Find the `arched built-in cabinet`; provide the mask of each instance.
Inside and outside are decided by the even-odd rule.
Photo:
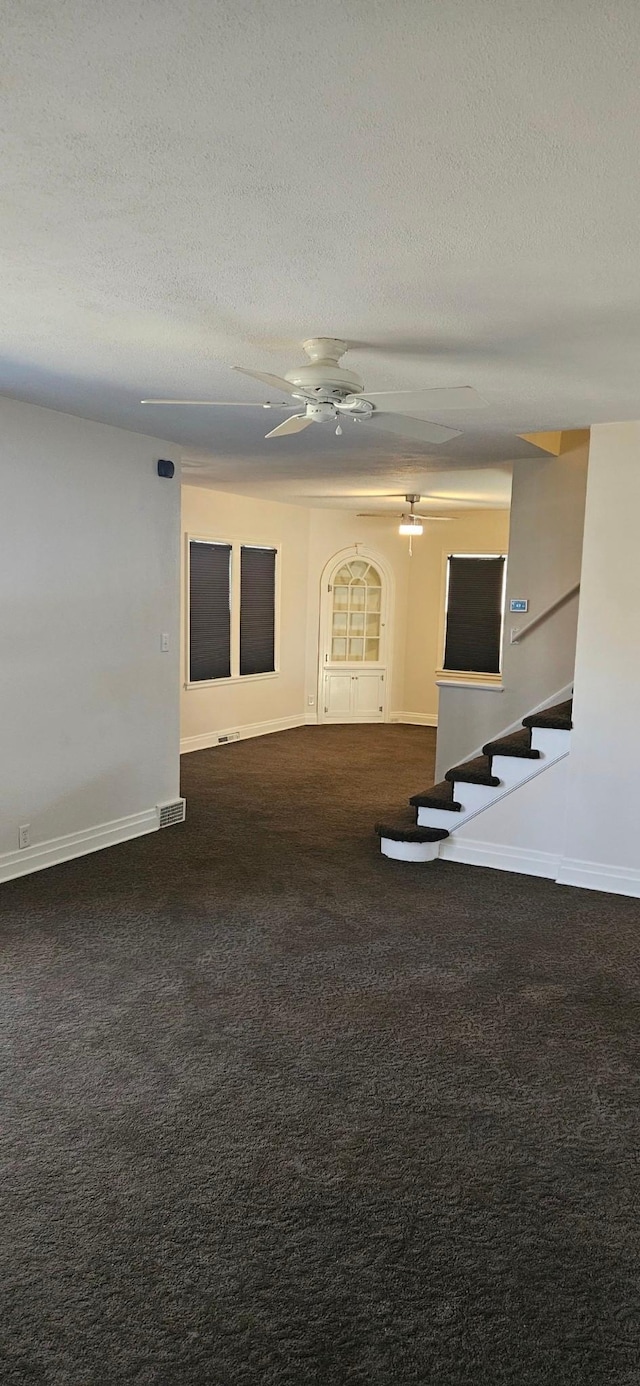
[[[385,721],[386,707],[387,663],[389,652],[388,614],[390,609],[390,575],[385,564],[378,556],[365,552],[359,546],[335,556],[325,569],[322,580],[320,634],[320,672],[318,696],[318,715],[321,722],[364,722]]]

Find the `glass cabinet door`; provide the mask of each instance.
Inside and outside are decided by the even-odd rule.
[[[366,560],[353,559],[343,565],[335,576],[332,595],[331,662],[380,662],[381,630],[382,584],[380,572]]]

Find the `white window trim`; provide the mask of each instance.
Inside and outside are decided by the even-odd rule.
[[[443,555],[442,589],[444,593],[444,599],[440,605],[440,612],[438,648],[441,652],[442,667],[436,670],[436,680],[440,683],[457,683],[464,682],[475,685],[476,680],[481,680],[489,686],[502,685],[502,657],[505,617],[507,581],[508,552],[492,550],[469,552],[448,552]],[[449,579],[449,557],[472,558],[504,558],[501,625],[500,632],[500,650],[501,666],[499,673],[489,674],[471,670],[451,670],[444,667],[447,623]]]
[[[186,532],[184,561],[185,569],[185,622],[184,626],[185,670],[184,689],[188,691],[205,688],[216,688],[274,679],[280,676],[281,585],[282,543],[244,535],[235,536]],[[231,547],[230,615],[231,619],[231,676],[216,679],[192,681],[188,678],[190,666],[190,542],[222,545]],[[275,669],[264,673],[241,675],[239,671],[240,651],[240,608],[241,550],[243,546],[275,550],[274,635],[274,659]]]

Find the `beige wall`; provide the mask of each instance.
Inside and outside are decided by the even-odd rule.
[[[182,486],[182,571],[183,575],[182,624],[182,723],[181,736],[184,750],[195,737],[213,743],[216,734],[231,729],[289,720],[304,714],[305,692],[305,633],[307,614],[307,583],[309,528],[309,511],[305,508],[243,497],[196,487]],[[186,645],[184,583],[187,559],[187,536],[280,546],[279,672],[274,676],[225,682],[218,685],[186,688]]]
[[[449,553],[501,553],[507,551],[509,539],[509,510],[504,510],[462,512],[452,523],[426,525],[424,536],[414,541],[410,569],[403,710],[408,714],[420,714],[436,723],[438,714],[438,690],[435,680],[435,672],[442,664],[444,637],[444,613],[447,559]]]
[[[280,659],[277,676],[186,689],[184,587],[182,606],[182,738],[183,750],[214,743],[218,734],[237,729],[265,729],[316,719],[319,671],[321,586],[326,565],[357,543],[364,554],[383,563],[391,577],[392,606],[388,613],[388,715],[410,715],[435,725],[437,706],[435,675],[442,637],[446,556],[450,551],[489,552],[506,549],[509,512],[469,512],[451,524],[426,526],[424,535],[413,543],[413,558],[409,558],[408,540],[398,535],[396,524],[389,519],[360,519],[351,511],[310,508],[247,498],[189,485],[183,487],[182,516],[183,579],[186,572],[187,536],[281,545]]]

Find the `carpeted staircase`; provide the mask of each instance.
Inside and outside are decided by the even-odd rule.
[[[420,862],[433,860],[439,854],[439,843],[464,823],[569,753],[572,724],[572,699],[563,702],[525,717],[522,729],[498,737],[483,746],[481,755],[448,770],[443,781],[411,797],[408,809],[386,816],[375,825],[383,855],[400,860]]]

